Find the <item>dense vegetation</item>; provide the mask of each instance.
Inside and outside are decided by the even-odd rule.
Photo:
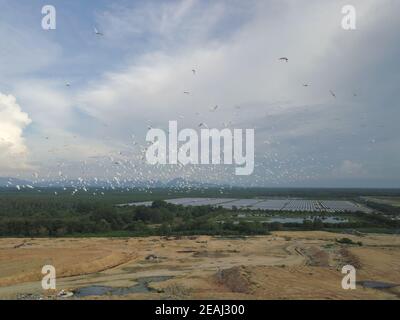
[[[188,234],[266,234],[269,229],[257,223],[219,224],[212,221],[212,217],[221,213],[221,209],[209,207],[187,207],[171,205],[159,200],[154,202],[152,207],[131,207],[119,208],[99,202],[79,201],[75,203],[66,203],[54,200],[26,200],[1,199],[0,204],[0,236],[60,236],[82,234],[105,234],[116,231],[138,236],[153,235]]]
[[[198,234],[221,235],[255,235],[266,234],[270,231],[281,230],[305,230],[375,228],[381,228],[395,230],[400,228],[400,222],[389,219],[387,215],[358,213],[352,214],[348,222],[340,222],[336,224],[325,223],[319,218],[306,219],[301,223],[268,223],[264,220],[254,221],[235,219],[237,212],[224,209],[206,206],[202,207],[187,207],[172,205],[160,200],[155,200],[152,207],[116,207],[115,204],[123,202],[122,198],[138,201],[171,197],[177,197],[164,190],[159,193],[150,194],[146,192],[138,193],[135,197],[131,194],[118,192],[111,192],[102,197],[91,197],[87,194],[73,197],[67,192],[59,191],[56,197],[52,191],[34,194],[30,191],[20,193],[5,191],[0,191],[0,236],[47,237],[104,235],[105,236],[137,236],[160,235],[194,235]],[[259,212],[262,215],[278,213]],[[310,213],[304,213],[304,218],[310,217]],[[389,209],[379,204],[381,210]],[[181,196],[188,196],[187,192],[182,192]]]

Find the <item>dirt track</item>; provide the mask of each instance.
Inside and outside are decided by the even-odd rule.
[[[393,299],[400,299],[400,287],[384,290],[368,289],[358,286],[357,290],[346,291],[341,288],[341,266],[352,263],[357,269],[357,281],[372,280],[400,284],[400,237],[383,235],[345,236],[355,241],[362,241],[364,246],[340,245],[334,241],[344,235],[322,232],[278,232],[270,236],[230,239],[206,237],[170,239],[156,237],[120,239],[0,239],[0,298],[15,298],[21,294],[44,294],[41,288],[41,267],[46,264],[55,265],[57,272],[57,290],[72,290],[93,285],[99,285],[124,288],[134,286],[138,279],[151,276],[172,276],[169,280],[150,283],[148,290],[129,294],[96,297],[110,299],[182,299],[186,298],[199,299]]]

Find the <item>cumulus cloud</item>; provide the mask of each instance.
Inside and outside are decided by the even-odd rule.
[[[20,109],[22,108],[18,105],[15,97],[11,95],[5,95],[0,92],[0,170],[23,168],[27,167],[26,159],[28,150],[23,137],[23,131],[31,122],[31,120],[27,114]]]

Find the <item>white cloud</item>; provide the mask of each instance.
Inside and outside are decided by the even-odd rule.
[[[104,121],[114,121],[122,126],[127,126],[144,128],[146,120],[151,119],[153,123],[162,125],[183,115],[185,120],[179,120],[183,126],[194,126],[198,120],[218,127],[228,120],[249,125],[269,110],[268,104],[272,102],[292,100],[297,102],[280,109],[281,113],[290,114],[297,105],[322,106],[329,108],[332,98],[329,93],[330,86],[343,79],[331,80],[325,75],[315,80],[314,72],[322,67],[326,57],[335,56],[334,48],[337,38],[345,37],[344,32],[340,27],[341,7],[338,2],[328,4],[315,1],[304,3],[285,2],[279,7],[276,2],[254,1],[246,13],[249,19],[240,22],[240,26],[220,28],[232,30],[224,37],[217,37],[208,31],[217,29],[218,21],[225,18],[221,6],[231,8],[235,6],[224,4],[202,8],[195,1],[180,1],[158,8],[146,6],[130,10],[110,12],[103,16],[110,37],[117,33],[113,26],[136,21],[135,17],[140,13],[142,18],[134,30],[162,36],[156,48],[138,57],[134,55],[122,69],[107,72],[80,93],[79,100],[85,112]],[[239,104],[251,112],[242,111],[234,120],[232,108]],[[289,56],[290,62],[286,64],[278,61],[280,56]],[[210,115],[209,108],[220,105],[218,112]],[[371,8],[371,1],[363,4],[363,12]],[[173,38],[173,46],[164,44],[164,40]],[[302,84],[311,82],[312,88],[304,89]],[[195,78],[191,72],[192,68],[198,69]],[[319,128],[327,124],[319,122],[314,126]],[[184,95],[183,91],[191,91],[191,96]],[[200,120],[195,116],[196,112],[201,113]],[[194,31],[192,17],[197,27]],[[314,130],[303,127],[302,131]],[[129,29],[121,32],[134,32]]]
[[[58,40],[66,54],[60,57],[59,46],[42,39],[49,53],[54,53],[60,65],[44,64],[48,58],[45,53],[22,49],[26,36],[18,38],[7,58],[7,73],[21,75],[21,70],[13,72],[13,67],[33,52],[34,61],[42,62],[31,67],[24,65],[20,68],[28,74],[10,81],[11,90],[35,124],[29,136],[29,144],[34,150],[33,160],[50,167],[56,157],[65,161],[78,161],[93,155],[99,156],[117,152],[130,142],[131,133],[142,143],[148,126],[165,128],[170,120],[178,120],[179,126],[196,128],[200,122],[219,128],[230,122],[232,127],[256,128],[257,154],[266,154],[277,168],[258,166],[259,175],[253,178],[264,181],[266,167],[277,180],[282,175],[289,178],[331,173],[334,167],[343,176],[354,174],[361,175],[377,168],[393,168],[367,149],[381,150],[380,155],[394,154],[386,160],[398,163],[398,154],[385,142],[390,132],[386,111],[373,111],[374,103],[392,101],[396,91],[397,61],[395,36],[384,28],[386,21],[397,27],[390,1],[360,0],[353,0],[359,15],[357,32],[347,32],[341,29],[341,9],[345,1],[322,2],[318,0],[303,1],[261,0],[212,2],[182,1],[136,3],[125,7],[126,2],[115,2],[97,11],[95,24],[105,37],[95,37],[89,28],[73,41],[60,32]],[[391,63],[381,73],[382,65],[392,53]],[[397,135],[390,133],[392,145],[398,143]],[[289,63],[277,61],[280,56],[289,56]],[[362,166],[347,159],[365,159]],[[398,111],[392,108],[390,118],[396,120]],[[331,88],[337,93],[337,100],[328,93]],[[220,106],[213,114],[209,110],[216,105]],[[392,74],[391,81],[384,81],[387,74]],[[65,85],[65,81],[73,83],[69,89]],[[372,38],[380,44],[373,46]],[[353,89],[359,94],[353,98]],[[42,67],[42,72],[32,73]],[[192,67],[198,71],[192,75]]]
[[[61,130],[69,125],[73,121],[72,117],[73,95],[68,93],[68,89],[63,81],[49,81],[38,79],[32,79],[28,80],[21,80],[15,85],[13,90],[24,108],[30,115],[35,124],[39,126],[46,136],[49,132]]]
[[[133,55],[123,68],[107,72],[80,93],[79,98],[84,110],[94,117],[117,124],[120,131],[125,127],[127,134],[134,130],[142,136],[149,120],[153,126],[166,126],[168,120],[178,119],[180,127],[196,127],[199,122],[206,122],[209,126],[220,127],[231,120],[235,126],[250,127],[257,125],[261,130],[256,133],[257,153],[272,152],[262,142],[269,138],[283,143],[276,147],[281,155],[290,154],[290,159],[283,159],[278,155],[270,155],[282,166],[274,173],[287,172],[289,177],[301,172],[302,176],[316,175],[337,163],[343,163],[337,171],[343,176],[365,174],[364,166],[347,160],[350,153],[362,152],[362,140],[368,141],[368,132],[363,131],[364,139],[358,133],[360,108],[363,112],[370,107],[354,99],[352,90],[357,90],[357,85],[346,80],[349,75],[357,79],[360,65],[351,52],[363,52],[370,43],[365,34],[370,30],[379,29],[381,21],[376,16],[377,3],[370,0],[356,3],[360,19],[360,26],[365,32],[347,33],[341,27],[341,1],[326,3],[315,1],[304,2],[254,1],[246,13],[246,18],[233,28],[218,33],[226,35],[217,37],[211,30],[219,29],[218,20],[225,20],[220,6],[210,6],[202,11],[194,1],[183,7],[184,2],[174,2],[168,9],[165,5],[160,11],[141,10],[141,23],[135,26],[135,34],[157,35],[158,45],[141,56]],[[139,12],[126,10],[123,15],[109,14],[119,23],[133,21]],[[297,163],[301,160],[307,162],[310,168],[306,170]],[[280,56],[289,56],[289,64],[278,61]],[[339,97],[335,100],[328,92],[333,88]],[[218,112],[210,113],[209,108],[219,104]],[[112,34],[114,22],[107,20]],[[195,30],[191,20],[195,11]],[[192,67],[198,71],[194,77],[191,72]],[[182,91],[191,91],[191,96],[184,95]],[[264,117],[273,110],[274,117]],[[271,107],[277,100],[283,103]],[[304,82],[311,85],[307,88],[303,87]],[[242,107],[239,111],[234,109],[238,105]],[[330,154],[337,147],[337,152]]]
[[[346,178],[357,177],[363,176],[365,173],[365,171],[362,164],[351,160],[344,160],[341,164],[339,168],[335,170],[334,171],[336,177],[342,177]]]
[[[27,168],[26,158],[28,151],[23,136],[23,130],[32,122],[28,115],[22,111],[20,106],[18,105],[14,96],[0,93],[0,170],[15,169],[20,169]]]

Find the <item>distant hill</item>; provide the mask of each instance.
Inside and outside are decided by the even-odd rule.
[[[194,188],[217,188],[223,186],[219,184],[208,183],[204,183],[196,181],[191,181],[181,178],[176,178],[164,184],[164,187],[171,188],[185,188],[189,187]]]

